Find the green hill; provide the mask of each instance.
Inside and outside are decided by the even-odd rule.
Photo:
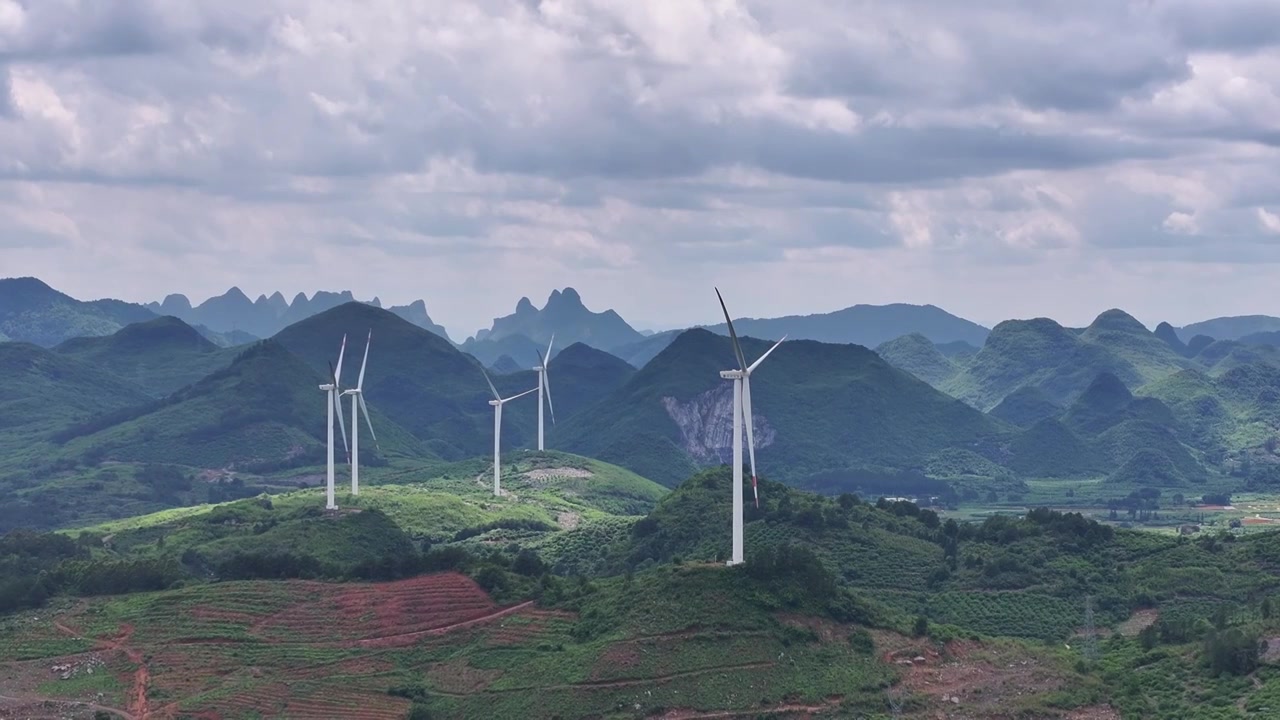
[[[1064,405],[1072,401],[1101,373],[1106,372],[1115,376],[1127,386],[1134,387],[1159,379],[1188,366],[1189,362],[1131,317],[1117,310],[1102,313],[1088,328],[1076,333],[1046,318],[1004,321],[994,328],[982,349],[943,389],[985,410],[993,407],[1016,389],[1026,386],[1038,387],[1054,403]]]
[[[325,396],[317,388],[324,380],[277,342],[266,340],[242,352],[229,366],[161,400],[91,422],[63,433],[67,453],[121,462],[169,463],[209,469],[244,469],[297,466],[322,463],[325,438]],[[371,398],[370,409],[383,453],[388,456],[419,457],[424,453],[417,440],[386,418]],[[363,436],[362,457],[367,462],[376,462],[375,445],[361,422]]]
[[[0,279],[0,333],[10,340],[28,342],[45,347],[51,347],[73,337],[109,335],[129,324],[154,319],[155,315],[142,306],[113,300],[82,302],[55,290],[35,277]]]
[[[1149,397],[1135,398],[1126,386],[1112,374],[1104,372],[1098,376],[1067,410],[1062,419],[1065,425],[1083,436],[1095,436],[1127,420],[1144,420],[1170,429],[1177,433],[1180,429],[1172,411],[1159,399]]]
[[[1004,397],[1004,399],[988,412],[993,417],[1021,427],[1028,427],[1042,420],[1059,416],[1063,411],[1062,407],[1051,401],[1042,390],[1032,385],[1018,388]]]
[[[1233,340],[1219,340],[1211,343],[1200,349],[1194,359],[1200,365],[1208,369],[1211,375],[1220,375],[1234,368],[1255,363],[1265,363],[1280,367],[1280,348],[1264,345],[1253,345]]]
[[[1259,448],[1280,432],[1280,413],[1276,401],[1280,396],[1280,366],[1269,362],[1238,365],[1215,377],[1200,371],[1188,370],[1142,388],[1143,394],[1160,400],[1171,409],[1180,426],[1184,428],[1190,443],[1204,451],[1207,457],[1221,460],[1229,454]]]
[[[110,336],[73,338],[57,346],[55,352],[99,366],[145,389],[154,397],[162,397],[209,374],[230,364],[240,351],[220,348],[192,327],[174,317],[162,317],[150,321],[128,325]]]
[[[880,344],[875,351],[890,364],[911,374],[935,387],[939,387],[957,373],[957,368],[929,339],[917,332]]]
[[[889,364],[870,350],[854,345],[831,345],[810,341],[787,341],[754,373],[752,387],[761,471],[790,482],[802,482],[805,477],[830,470],[868,465],[912,468],[937,451],[949,447],[966,447],[1004,432],[997,423]],[[731,385],[717,374],[734,363],[729,339],[703,330],[689,330],[603,402],[561,425],[554,436],[557,446],[619,464],[670,486],[698,465],[718,464],[730,456],[728,432],[731,414]],[[770,346],[762,340],[743,339],[744,351],[750,359],[761,355]]]
[[[117,410],[147,401],[149,397],[141,388],[97,366],[26,343],[2,343],[0,347],[0,443],[8,444],[4,438],[44,436],[72,423],[85,420],[99,413]]]
[[[1004,464],[1021,476],[1032,478],[1067,477],[1093,474],[1103,469],[1103,463],[1083,440],[1055,418],[1046,418],[1032,425],[1014,438],[1008,445],[1010,457]]]
[[[364,390],[366,401],[424,442],[431,451],[447,459],[460,459],[492,452],[492,408],[487,404],[491,398],[477,360],[457,350],[450,342],[385,310],[361,303],[348,303],[310,317],[281,331],[274,339],[308,364],[317,373],[327,373],[331,363],[335,363],[343,334],[347,334],[347,353],[341,381],[344,388],[355,384],[367,335],[371,332],[373,337]],[[527,445],[537,427],[533,423],[536,401],[528,400],[506,407],[503,421],[504,447],[511,448]],[[525,373],[493,379],[500,390],[528,389]]]
[[[450,342],[389,312],[363,303],[347,303],[292,325],[273,338],[309,364],[315,372],[326,373],[336,357],[343,333],[349,338],[342,382],[344,388],[355,384],[368,332],[373,338],[364,391],[367,400],[397,424],[415,435],[432,452],[451,461],[492,452],[492,398],[477,360],[454,347]],[[557,421],[562,425],[575,413],[619,386],[631,372],[622,362],[586,348],[570,346],[552,360],[551,378]],[[529,396],[503,408],[503,448],[512,450],[536,444],[537,398]],[[492,378],[495,385],[505,397],[537,386],[536,373],[528,370]]]
[[[577,343],[564,349],[551,360],[549,367],[550,384],[558,422],[564,422],[600,402],[624,385],[635,375],[636,370],[624,361],[610,354],[581,343]],[[536,375],[530,373],[528,381],[522,384],[536,386]]]

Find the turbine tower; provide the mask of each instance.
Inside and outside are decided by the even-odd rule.
[[[716,293],[726,320],[738,366],[735,370],[722,371],[720,375],[724,379],[733,381],[733,474],[732,553],[728,565],[741,564],[744,560],[744,518],[743,495],[742,435],[745,414],[747,447],[749,451],[755,504],[758,509],[758,497],[757,474],[754,450],[753,416],[751,403],[750,376],[773,351],[785,340],[786,335],[748,367],[730,317],[722,297],[717,288]]]
[[[551,393],[549,385],[548,367],[552,346],[554,342],[554,333],[553,333],[545,355],[538,351],[541,363],[535,370],[538,374],[538,443],[538,451],[544,451],[544,426],[543,397],[545,391],[546,403],[550,410],[552,423],[555,423],[554,407],[551,398]]]
[[[359,416],[362,412],[368,428],[376,447],[380,450],[376,438],[362,393],[363,382],[365,374],[371,341],[371,330],[370,330],[362,363],[356,387],[341,394],[351,396],[352,434],[350,449],[351,473],[351,495],[358,495],[359,489],[359,431],[358,426]]]
[[[342,426],[341,436],[346,449],[346,431],[342,416],[339,397],[339,380],[345,351],[346,335],[344,334],[337,363],[337,369],[330,363],[330,375],[329,382],[318,387],[327,394],[327,496],[326,509],[333,510],[337,508],[335,501],[335,444],[334,421],[336,415],[338,421]]]
[[[495,412],[494,419],[494,496],[500,496],[500,447],[502,411],[503,405],[511,401],[537,391],[537,387],[507,398],[502,398],[492,383],[482,366],[482,372],[493,395],[494,399],[489,401],[490,405],[494,407]]]

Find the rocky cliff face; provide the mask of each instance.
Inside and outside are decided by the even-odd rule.
[[[709,464],[731,463],[732,459],[732,413],[733,407],[732,384],[727,381],[712,390],[701,394],[684,404],[671,397],[663,397],[662,402],[669,415],[681,430],[686,451],[700,463]],[[755,409],[753,421],[755,448],[759,450],[772,444],[776,438],[776,431],[760,411]]]

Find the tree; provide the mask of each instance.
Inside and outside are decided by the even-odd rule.
[[[914,621],[912,633],[914,637],[922,637],[928,634],[929,630],[929,626],[928,619],[922,615],[918,615]]]

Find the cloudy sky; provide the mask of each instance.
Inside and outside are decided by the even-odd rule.
[[[715,320],[714,283],[724,290],[735,314],[761,316],[834,309],[856,303],[931,302],[981,322],[1045,314],[1076,325],[1115,305],[1150,323],[1280,310],[1280,6],[1276,0],[883,0],[362,0],[0,0],[0,275],[35,275],[76,296],[151,300],[179,291],[198,301],[238,284],[247,294],[343,289],[397,303],[424,297],[433,316],[462,338],[529,295],[540,305],[553,287],[575,286],[593,308],[613,307],[642,327]]]

